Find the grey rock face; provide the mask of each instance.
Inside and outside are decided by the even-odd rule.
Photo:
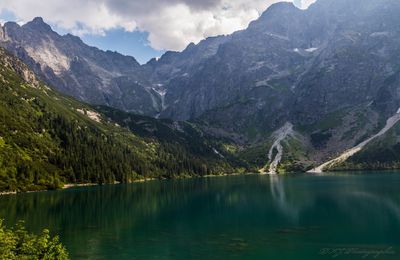
[[[256,122],[261,126],[273,129],[289,120],[301,123],[314,123],[326,115],[340,109],[369,104],[385,116],[392,114],[399,104],[398,85],[399,61],[396,57],[400,54],[398,49],[400,38],[398,27],[400,23],[400,5],[398,1],[390,0],[343,1],[321,0],[303,12],[288,3],[279,3],[272,6],[256,21],[251,24],[246,30],[237,32],[230,36],[208,39],[196,46],[190,45],[183,53],[168,53],[158,61],[145,65],[153,67],[153,78],[165,79],[166,97],[166,109],[161,113],[162,117],[174,118],[183,120],[197,118],[201,116],[229,127],[248,127]],[[207,55],[198,57],[200,52]],[[210,49],[203,47],[213,45]]]
[[[0,44],[32,67],[35,72],[45,81],[64,93],[93,104],[103,104],[138,113],[152,115],[157,114],[158,104],[153,105],[154,93],[145,87],[139,75],[140,65],[134,58],[109,51],[105,52],[93,47],[89,47],[78,38],[69,34],[62,36],[53,31],[49,25],[44,22],[42,18],[37,18],[21,27],[15,23],[7,23],[0,29]],[[126,78],[132,79],[127,82]],[[142,102],[134,102],[139,100]]]

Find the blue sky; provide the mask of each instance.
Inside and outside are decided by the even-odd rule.
[[[147,62],[152,58],[156,57],[160,57],[165,51],[160,51],[153,49],[149,44],[148,39],[148,33],[144,32],[137,31],[131,32],[127,32],[122,29],[113,29],[106,32],[106,36],[96,35],[85,35],[81,37],[84,42],[92,46],[95,46],[101,49],[106,50],[118,51],[118,52],[123,54],[132,56],[136,58],[138,62],[142,64]]]
[[[283,0],[145,0],[58,0],[0,0],[0,21],[15,21],[21,24],[29,21],[36,17],[41,17],[56,31],[61,34],[69,33],[79,36],[88,44],[104,50],[118,51],[123,54],[133,56],[142,64],[155,57],[160,57],[166,50],[181,51],[191,42],[196,43],[207,37],[232,33],[238,30],[245,29],[251,21],[257,19],[270,5]],[[294,1],[297,6],[306,7],[316,0],[285,0]]]
[[[3,10],[1,10],[0,15],[0,19],[2,22],[9,21],[16,21],[16,19],[15,15],[11,12],[5,9]]]

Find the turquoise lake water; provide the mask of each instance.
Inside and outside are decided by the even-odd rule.
[[[70,253],[71,259],[308,259],[400,259],[400,173],[341,174],[316,176],[312,175],[264,176],[253,175],[151,182],[134,184],[76,188],[65,190],[5,196],[0,196],[0,218],[4,218],[7,225],[12,225],[18,220],[25,220],[29,231],[39,232],[44,227],[59,235]]]

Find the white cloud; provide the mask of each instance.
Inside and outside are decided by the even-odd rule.
[[[310,5],[316,2],[316,0],[300,0],[301,4],[301,8],[303,9],[307,9]]]
[[[77,35],[88,34],[103,34],[108,30],[116,28],[123,28],[128,31],[140,30],[148,32],[150,45],[156,49],[181,50],[191,42],[197,43],[205,37],[231,33],[237,30],[246,28],[250,21],[255,19],[270,5],[281,0],[145,0],[50,0],[0,0],[0,12],[6,10],[13,12],[18,20],[28,21],[37,16],[42,16],[45,20]],[[302,8],[315,0],[302,0]]]

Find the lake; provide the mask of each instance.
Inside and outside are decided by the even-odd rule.
[[[18,220],[25,220],[29,231],[39,232],[42,228],[48,228],[54,233],[58,233],[73,259],[308,259],[400,259],[400,173],[386,173],[360,174],[345,173],[330,175],[305,175],[265,176],[253,175],[149,182],[132,184],[74,188],[65,190],[4,196],[0,196],[0,218],[4,218],[7,225],[12,225]]]

